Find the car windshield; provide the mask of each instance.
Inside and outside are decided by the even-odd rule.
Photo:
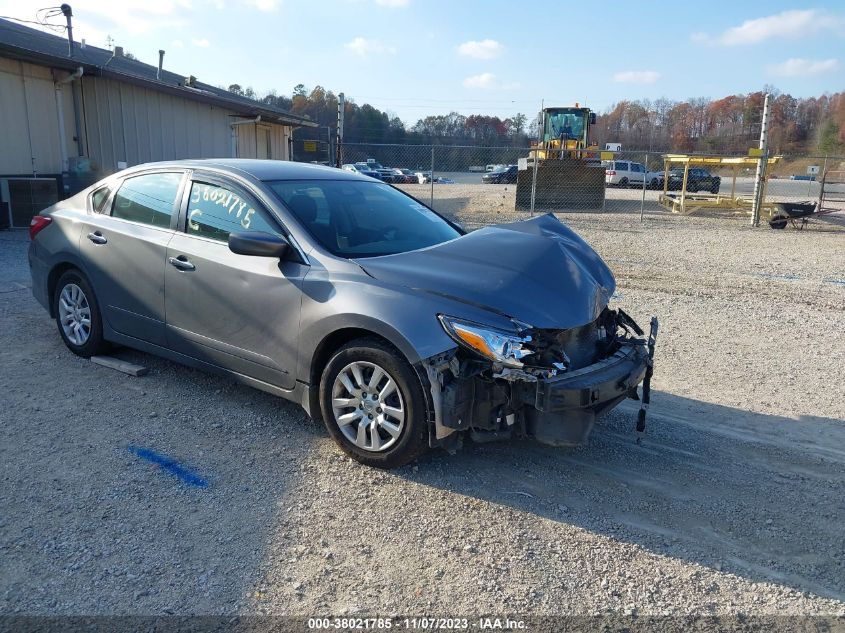
[[[461,233],[440,216],[417,201],[384,183],[349,180],[311,180],[307,181],[271,181],[266,184],[319,243],[333,254],[348,258],[369,257],[401,253],[439,244],[459,237]]]

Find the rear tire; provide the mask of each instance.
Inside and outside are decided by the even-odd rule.
[[[73,269],[64,273],[57,282],[54,294],[54,303],[57,327],[65,344],[73,353],[85,358],[102,353],[106,347],[102,332],[102,320],[98,302],[90,283],[80,271]]]
[[[618,186],[621,188],[627,187],[628,183],[629,182],[627,178],[623,178],[619,181]]]
[[[423,454],[428,449],[428,431],[427,408],[420,381],[415,371],[399,352],[379,339],[363,338],[349,342],[338,350],[328,362],[322,374],[319,389],[321,413],[328,432],[346,454],[362,464],[378,468],[391,469],[407,464]]]

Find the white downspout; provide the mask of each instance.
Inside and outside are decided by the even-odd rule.
[[[60,150],[62,165],[62,173],[67,172],[69,168],[69,159],[67,150],[66,135],[62,94],[64,85],[69,84],[81,78],[84,72],[83,66],[79,66],[75,71],[64,78],[54,82],[58,121]]]

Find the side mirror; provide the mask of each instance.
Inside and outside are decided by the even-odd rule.
[[[233,232],[229,234],[228,243],[229,249],[236,254],[261,257],[272,257],[282,259],[290,252],[291,246],[287,239],[281,236],[262,232]]]
[[[595,112],[591,112],[589,116],[589,121],[591,125],[595,125],[597,120],[596,114]]]

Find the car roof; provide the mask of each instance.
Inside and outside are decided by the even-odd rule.
[[[264,181],[277,180],[364,180],[370,182],[368,178],[352,172],[327,166],[279,160],[220,158],[218,159],[195,159],[146,163],[132,168],[132,171],[153,167],[157,168],[168,167],[183,169],[199,169],[206,168],[227,171],[240,175],[246,174],[256,179]]]

